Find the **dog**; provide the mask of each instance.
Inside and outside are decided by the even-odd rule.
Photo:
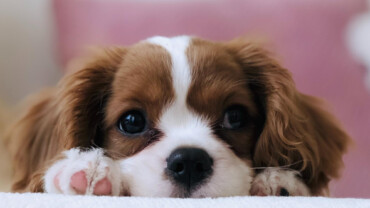
[[[41,192],[71,194],[192,198],[254,195],[261,196],[273,195],[280,196],[315,196],[328,194],[328,181],[339,176],[343,165],[342,156],[347,150],[350,138],[332,115],[326,111],[319,99],[298,92],[289,71],[281,66],[263,47],[241,37],[227,42],[214,42],[188,36],[179,36],[170,38],[157,36],[147,39],[129,47],[113,47],[103,49],[75,70],[64,77],[57,86],[39,93],[23,114],[12,126],[7,137],[9,148],[13,154],[14,172],[13,192]]]

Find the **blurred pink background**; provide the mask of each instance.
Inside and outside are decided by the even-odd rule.
[[[247,34],[259,35],[271,41],[272,48],[285,67],[291,70],[298,88],[303,92],[324,98],[331,105],[331,110],[341,121],[355,141],[356,145],[345,158],[345,169],[341,180],[332,182],[332,195],[338,197],[370,197],[370,142],[368,135],[370,124],[370,92],[366,90],[362,80],[364,73],[362,66],[354,62],[345,45],[345,34],[348,23],[353,17],[366,9],[365,2],[361,0],[312,0],[308,1],[286,0],[275,1],[241,0],[222,0],[180,1],[161,0],[153,1],[83,0],[54,0],[53,6],[55,14],[59,60],[64,65],[72,58],[80,54],[87,45],[128,45],[151,36],[158,35],[170,36],[188,34],[214,40],[228,40],[238,36]]]

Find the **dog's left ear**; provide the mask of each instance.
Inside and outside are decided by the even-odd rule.
[[[65,76],[56,87],[44,91],[33,97],[32,102],[28,102],[28,108],[8,130],[5,137],[8,148],[12,155],[15,172],[12,190],[21,192],[26,191],[42,191],[42,184],[40,180],[30,183],[32,175],[37,171],[42,170],[53,157],[63,150],[69,149],[75,147],[89,147],[101,144],[101,140],[104,136],[102,132],[106,99],[110,96],[112,82],[126,51],[124,48],[109,48],[105,49],[101,49],[87,60],[85,59],[78,64],[78,69],[73,70],[70,74]]]
[[[63,126],[64,132],[68,132],[68,136],[75,139],[66,139],[64,148],[74,147],[79,146],[79,147],[100,146],[102,142],[103,137],[102,133],[106,101],[111,94],[111,89],[115,74],[123,60],[126,49],[121,47],[112,47],[110,48],[96,48],[87,56],[76,60],[70,69],[71,73],[61,80],[57,87],[59,90],[56,96],[56,102],[62,112],[60,112],[62,119],[59,119],[59,126]]]
[[[342,156],[345,153],[350,142],[350,138],[341,127],[333,116],[324,109],[321,101],[316,98],[298,92],[289,71],[280,66],[277,61],[270,57],[269,53],[257,45],[242,39],[236,39],[226,44],[226,46],[242,67],[245,73],[248,86],[253,92],[262,110],[264,123],[259,136],[256,142],[253,159],[254,166],[266,167],[267,166],[287,166],[301,172],[304,181],[310,188],[313,195],[323,195],[328,193],[328,184],[331,179],[339,176],[339,171],[343,165]]]

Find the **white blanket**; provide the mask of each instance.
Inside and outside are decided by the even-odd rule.
[[[86,196],[74,196],[47,194],[32,194],[30,193],[22,194],[0,193],[0,208],[16,208],[20,207],[33,208],[50,208],[48,207],[63,208],[128,208],[132,207],[139,208],[186,208],[190,207],[203,208],[216,208],[220,207],[227,208],[238,207],[249,208],[264,208],[268,207],[279,208],[354,208],[358,207],[363,208],[370,208],[370,199],[336,198],[312,197],[234,197],[210,199],[211,198],[201,199],[184,199],[162,198],[127,197],[108,197]]]

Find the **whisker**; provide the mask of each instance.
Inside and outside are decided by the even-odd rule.
[[[117,151],[110,150],[106,150],[105,153],[110,155],[114,155],[116,157],[120,157],[124,158],[128,156],[128,155],[122,153]]]
[[[281,168],[283,169],[294,170],[290,168],[291,166],[296,165],[303,162],[303,160],[299,160],[301,161],[294,162],[294,163],[281,166],[277,166],[263,167],[254,167],[250,169],[254,169],[258,170],[262,169],[273,168]]]

